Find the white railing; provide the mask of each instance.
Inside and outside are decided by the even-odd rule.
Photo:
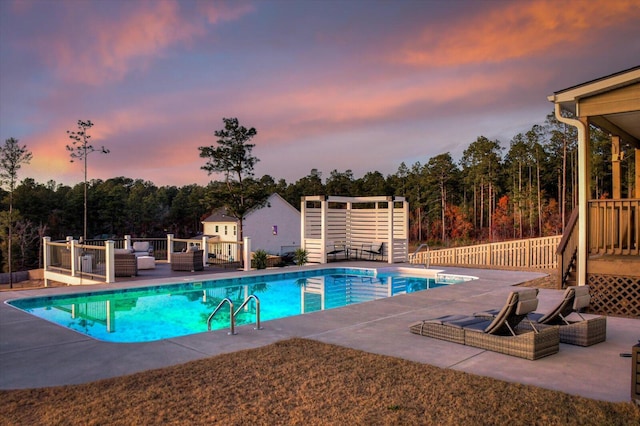
[[[551,236],[538,238],[483,244],[468,246],[418,252],[411,256],[409,263],[437,265],[442,265],[515,267],[543,269],[556,268],[557,264],[556,250],[562,236]]]
[[[49,280],[59,281],[70,285],[79,284],[92,284],[115,281],[113,269],[113,255],[114,245],[113,241],[108,241],[102,246],[86,244],[81,244],[69,237],[65,242],[52,242],[49,237],[45,237],[43,247],[44,272],[45,286],[47,286]]]
[[[66,241],[51,241],[50,237],[44,237],[43,242],[44,278],[46,287],[50,280],[72,285],[108,283],[115,282],[115,266],[114,249],[118,247],[131,248],[133,238],[126,236],[123,240],[113,241],[109,240],[101,241],[94,240],[87,244],[81,244],[69,236]],[[171,253],[180,252],[192,244],[203,250],[203,265],[214,264],[218,266],[237,265],[242,266],[244,262],[243,257],[243,243],[209,241],[208,237],[192,239],[183,239],[175,238],[169,233],[163,243],[160,239],[139,239],[146,241],[153,241],[153,245],[160,248],[159,253],[154,252],[154,258],[158,255],[162,257],[161,261],[171,262]]]

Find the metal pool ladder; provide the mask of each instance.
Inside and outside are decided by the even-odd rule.
[[[426,247],[426,250],[427,254],[425,263],[423,264],[427,270],[430,266],[430,258],[428,254],[430,249],[427,243],[421,243],[417,248],[411,256],[414,260],[417,256],[418,252],[420,252],[423,247]]]
[[[211,323],[216,313],[223,307],[225,303],[229,303],[230,315],[230,332],[227,334],[233,335],[237,334],[235,331],[235,318],[242,308],[244,308],[251,299],[254,299],[256,304],[256,327],[253,329],[260,330],[263,328],[260,325],[260,302],[258,298],[255,294],[250,294],[244,301],[234,313],[234,305],[232,300],[228,297],[222,300],[214,310],[209,316],[207,320],[207,327],[208,331],[211,331]]]

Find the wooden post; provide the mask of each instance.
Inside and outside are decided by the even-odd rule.
[[[636,148],[635,151],[635,197],[636,199],[640,199],[640,148]]]
[[[611,136],[611,140],[612,146],[611,145],[612,159],[612,187],[613,191],[612,196],[613,199],[621,199],[621,185],[620,146],[620,136]]]

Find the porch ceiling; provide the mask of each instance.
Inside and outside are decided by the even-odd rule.
[[[573,87],[559,91],[548,97],[549,101],[560,104],[561,108],[581,118],[588,118],[592,124],[612,134],[619,135],[624,140],[633,144],[636,148],[640,148],[640,66]]]
[[[632,111],[630,112],[590,117],[591,122],[598,127],[610,133],[620,135],[622,139],[635,145],[636,148],[640,148],[640,111]]]

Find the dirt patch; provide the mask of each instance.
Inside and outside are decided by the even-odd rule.
[[[348,424],[366,425],[481,424],[516,424],[637,425],[640,421],[640,409],[631,403],[608,403],[520,384],[507,382],[303,339],[291,339],[260,348],[222,355],[167,368],[81,385],[26,390],[0,391],[0,424],[64,425],[197,424],[224,424],[228,425],[265,424],[335,425]]]

